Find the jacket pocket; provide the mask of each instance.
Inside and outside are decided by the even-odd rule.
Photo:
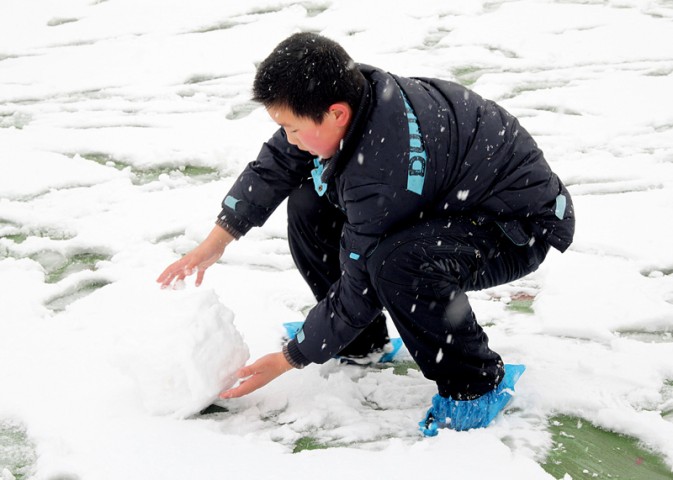
[[[517,246],[524,246],[530,244],[531,236],[526,231],[519,220],[511,220],[507,221],[497,221],[495,222],[510,241]]]
[[[478,273],[483,263],[483,256],[481,251],[473,246],[461,244],[453,244],[449,245],[437,245],[427,248],[428,259],[422,264],[420,269],[428,285],[438,298],[450,298],[455,295],[457,291],[464,291],[466,284],[475,282]]]

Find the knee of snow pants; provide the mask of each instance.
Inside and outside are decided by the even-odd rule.
[[[389,313],[407,347],[426,377],[437,382],[440,395],[462,400],[477,397],[495,388],[502,378],[503,367],[501,357],[489,348],[487,335],[477,322],[465,292],[489,287],[514,280],[537,268],[547,250],[542,246],[535,250],[515,246],[504,237],[497,227],[476,225],[466,219],[442,220],[424,222],[386,237],[367,261],[372,283],[382,303]]]

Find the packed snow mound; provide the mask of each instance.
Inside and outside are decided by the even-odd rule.
[[[197,412],[214,401],[222,390],[229,388],[236,382],[235,372],[244,365],[249,357],[248,348],[233,322],[234,314],[219,301],[218,296],[211,290],[162,290],[154,282],[123,280],[106,286],[70,306],[62,316],[61,321],[78,323],[87,332],[93,345],[99,345],[107,363],[121,373],[119,383],[121,389],[113,394],[118,397],[125,384],[130,395],[138,395],[142,410],[149,414],[186,417]]]

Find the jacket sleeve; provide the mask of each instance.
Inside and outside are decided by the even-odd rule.
[[[253,226],[262,226],[277,207],[309,174],[312,167],[311,156],[288,143],[283,129],[279,129],[262,147],[256,160],[248,164],[222,201],[222,208],[216,222],[236,238],[246,234]]]
[[[395,229],[397,225],[418,221],[421,213],[422,197],[408,191],[402,187],[385,182],[362,182],[358,185],[346,187],[344,194],[347,216],[341,239],[340,259],[342,274],[339,280],[333,284],[327,296],[310,311],[304,324],[302,333],[287,346],[298,364],[323,363],[331,358],[355,339],[360,332],[376,318],[382,307],[372,286],[368,269],[368,259],[375,249],[384,233]]]

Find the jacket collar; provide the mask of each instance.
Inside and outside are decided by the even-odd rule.
[[[356,111],[353,119],[335,154],[329,159],[324,160],[324,170],[321,177],[322,181],[326,183],[330,181],[343,167],[351,157],[362,135],[366,123],[369,116],[372,104],[372,88],[369,81],[365,75],[365,82],[362,93],[360,102]]]

